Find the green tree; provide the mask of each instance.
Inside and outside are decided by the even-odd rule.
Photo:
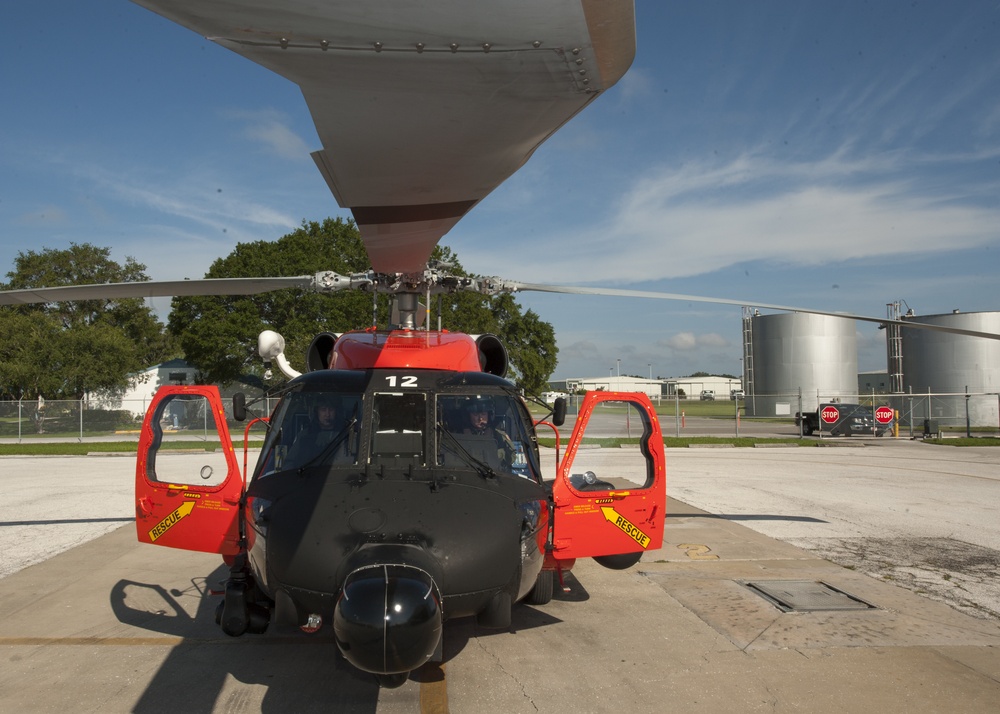
[[[79,399],[89,392],[100,390],[122,392],[134,383],[137,373],[171,355],[171,347],[162,325],[140,298],[49,303],[6,308],[0,311],[0,392],[13,398]],[[86,244],[72,244],[69,249],[46,249],[19,253],[4,289],[21,289],[81,284],[148,280],[143,265],[128,257],[123,265],[110,259],[110,249]]]
[[[229,384],[244,375],[262,371],[256,349],[257,335],[269,328],[281,333],[286,341],[285,352],[293,362],[303,359],[312,337],[323,331],[340,332],[372,324],[373,296],[351,291],[332,294],[323,294],[297,289],[287,289],[250,296],[207,296],[174,298],[167,328],[177,337],[186,359],[198,367],[205,382]],[[266,277],[307,275],[326,270],[347,274],[368,269],[368,260],[354,223],[337,218],[307,223],[276,241],[260,241],[238,244],[231,254],[214,261],[205,278],[244,277]]]
[[[266,328],[282,333],[291,362],[303,365],[305,352],[314,336],[323,331],[338,332],[378,325],[384,327],[388,319],[388,301],[383,297],[374,302],[372,295],[350,291],[324,295],[294,288],[253,296],[199,297],[175,298],[168,323],[170,331],[178,337],[186,358],[201,369],[205,381],[229,383],[248,373],[259,373],[262,366],[256,352],[257,335]],[[231,254],[214,262],[205,278],[305,275],[328,269],[343,274],[366,271],[370,264],[354,222],[328,218],[322,222],[303,222],[301,227],[274,242],[262,241],[238,245]],[[495,333],[507,345],[518,383],[530,391],[540,390],[555,367],[556,347],[552,327],[530,311],[524,314],[510,295],[489,297],[476,294],[456,293],[432,301],[433,321],[440,312],[444,328],[470,333]],[[449,248],[437,247],[432,258],[452,265],[451,272],[466,275]]]

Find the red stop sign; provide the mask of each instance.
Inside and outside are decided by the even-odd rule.
[[[881,406],[876,409],[874,414],[876,421],[880,424],[886,424],[891,423],[894,417],[894,412],[889,406]]]
[[[836,407],[827,405],[823,408],[821,414],[821,418],[824,423],[833,424],[839,420],[840,416],[839,411]]]

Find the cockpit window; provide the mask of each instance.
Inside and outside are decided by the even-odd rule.
[[[530,419],[519,400],[506,394],[473,394],[438,395],[437,403],[438,439],[437,457],[439,465],[469,468],[475,466],[499,473],[511,473],[535,480],[538,472],[534,444],[526,430]]]
[[[277,472],[322,465],[352,465],[358,462],[358,436],[360,429],[363,395],[335,392],[300,391],[286,395],[275,411],[270,423],[270,430],[261,453],[257,471],[261,477]]]
[[[425,464],[424,451],[424,437],[426,430],[426,394],[417,392],[405,393],[378,393],[374,394],[371,454],[370,460],[373,464],[390,466],[421,465]]]

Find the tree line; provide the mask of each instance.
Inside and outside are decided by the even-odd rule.
[[[79,399],[96,392],[122,395],[146,368],[180,356],[197,368],[203,383],[227,384],[250,375],[260,376],[264,370],[256,351],[257,334],[268,328],[285,336],[287,357],[304,365],[306,350],[315,334],[388,325],[389,299],[351,291],[327,295],[294,288],[251,296],[174,297],[166,326],[140,298],[62,302],[0,308],[0,399]],[[238,244],[229,255],[215,260],[204,278],[308,275],[328,269],[343,274],[366,271],[370,265],[354,221],[329,218],[321,222],[308,222],[277,240]],[[457,292],[434,300],[433,310],[447,330],[476,334],[493,333],[507,345],[512,369],[511,379],[528,392],[541,392],[556,366],[557,352],[553,327],[531,310],[524,311],[512,295],[487,296]],[[130,257],[120,264],[110,258],[110,249],[85,243],[64,248],[21,251],[0,290],[149,280],[145,266]],[[452,273],[467,275],[452,250],[438,245],[431,258],[450,264]]]

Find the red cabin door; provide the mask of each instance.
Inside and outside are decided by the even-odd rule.
[[[140,542],[183,549],[233,555],[240,551],[239,506],[244,484],[231,441],[219,392],[215,386],[164,386],[158,390],[146,413],[138,448],[135,486],[137,535]]]
[[[590,392],[585,395],[565,456],[559,465],[553,491],[555,506],[553,533],[553,557],[557,560],[644,552],[662,547],[666,496],[665,460],[661,430],[649,398],[641,393]]]

